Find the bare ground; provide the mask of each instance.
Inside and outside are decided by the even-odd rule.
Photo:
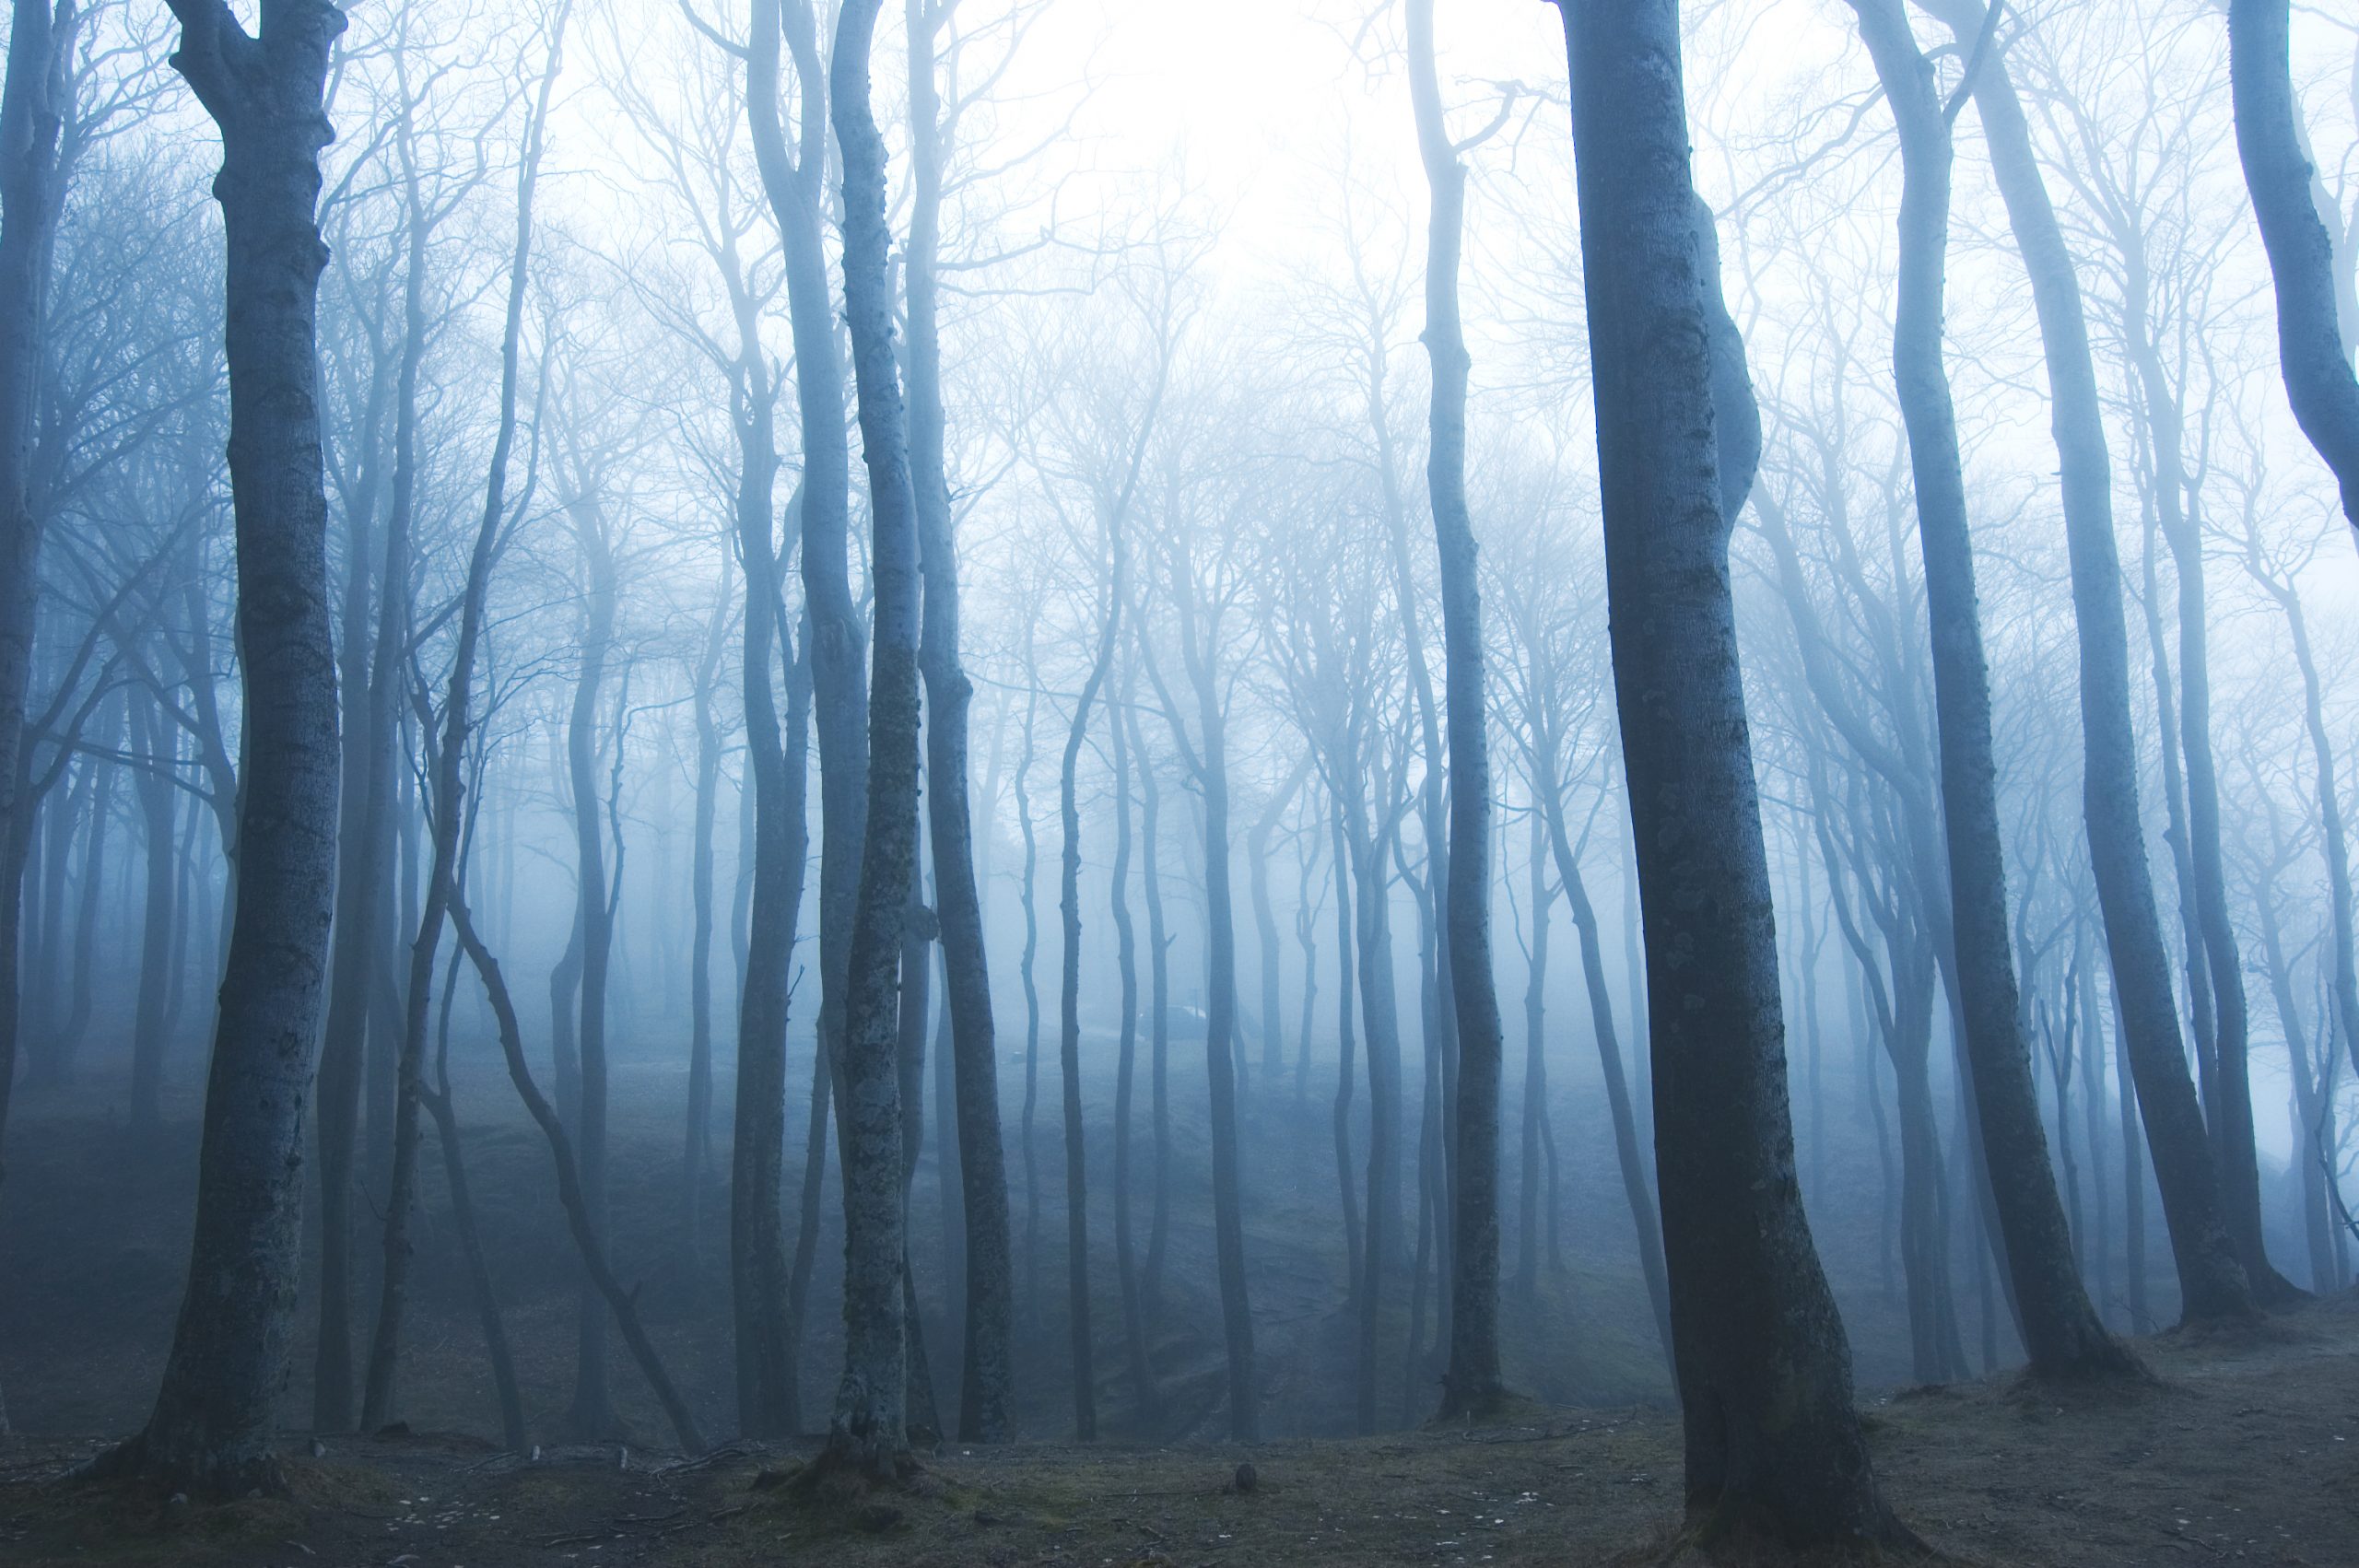
[[[1663,1413],[1530,1410],[1518,1424],[1369,1439],[1152,1448],[1033,1445],[934,1453],[906,1493],[816,1503],[785,1481],[803,1456],[791,1448],[724,1450],[701,1461],[605,1446],[543,1449],[538,1458],[492,1453],[479,1440],[419,1434],[288,1445],[289,1498],[207,1506],[120,1488],[73,1487],[53,1479],[96,1444],[29,1437],[0,1443],[0,1561],[27,1567],[66,1563],[519,1568],[823,1561],[841,1564],[959,1564],[1638,1563],[1661,1560],[1674,1541],[1679,1502],[1677,1426]],[[2265,1330],[2230,1339],[2165,1336],[2142,1345],[2160,1380],[2149,1389],[2059,1399],[2008,1378],[1896,1395],[1867,1412],[1878,1466],[1892,1504],[1935,1548],[1963,1562],[2086,1567],[2238,1562],[2316,1568],[2359,1563],[2359,1305],[2347,1295],[2274,1320]],[[1237,1485],[1240,1460],[1255,1471],[1250,1491]]]

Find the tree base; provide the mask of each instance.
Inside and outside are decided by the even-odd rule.
[[[1887,1510],[1881,1509],[1878,1522],[1851,1539],[1802,1540],[1783,1520],[1756,1506],[1726,1501],[1711,1508],[1692,1513],[1686,1526],[1661,1554],[1649,1560],[1654,1564],[1710,1564],[1717,1568],[1859,1568],[1885,1564],[1946,1564],[1956,1561],[1932,1548]]]
[[[241,1456],[199,1453],[166,1456],[145,1432],[76,1465],[60,1479],[63,1484],[76,1486],[126,1483],[164,1493],[198,1496],[217,1502],[259,1497],[284,1498],[292,1494],[287,1476],[276,1455]]]

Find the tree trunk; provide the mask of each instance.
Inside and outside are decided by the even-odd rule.
[[[2003,61],[1986,58],[1973,88],[1992,155],[1993,170],[2026,267],[2048,370],[2079,645],[2086,834],[2138,1095],[2170,1225],[2186,1316],[2196,1318],[2244,1316],[2252,1311],[2251,1294],[2223,1223],[2202,1116],[2188,1076],[2140,818],[2136,748],[2130,720],[2127,638],[2102,415],[2078,278],[2048,196]],[[1960,40],[1978,37],[1988,18],[1978,0],[1934,0],[1932,5]]]
[[[1901,135],[1904,166],[1898,293],[1893,351],[1895,385],[1908,439],[1931,640],[1940,785],[1965,1048],[1985,1159],[2026,1350],[2035,1371],[2050,1377],[2130,1373],[2136,1363],[2105,1328],[2085,1294],[2051,1171],[2008,940],[2005,876],[1991,728],[1991,706],[1960,450],[1942,340],[1953,154],[1950,128],[1930,64],[1919,52],[1900,0],[1852,0]]]
[[[2312,168],[2303,147],[2291,79],[2290,0],[2227,0],[2227,16],[2234,120],[2241,161],[2275,284],[2280,355],[2283,381],[2297,422],[2337,478],[2346,519],[2359,531],[2359,384],[2338,329],[2333,247],[2312,197]]]
[[[1426,284],[1426,323],[1423,335],[1432,369],[1428,492],[1436,533],[1444,625],[1449,778],[1449,864],[1445,888],[1448,974],[1457,1052],[1451,1225],[1450,1334],[1440,1415],[1454,1418],[1494,1410],[1504,1398],[1498,1351],[1498,1120],[1504,1044],[1490,947],[1490,777],[1479,576],[1464,485],[1465,409],[1470,362],[1460,322],[1458,289],[1465,175],[1444,123],[1432,36],[1432,0],[1410,0],[1407,11],[1412,97],[1431,199]]]
[[[178,763],[175,731],[152,698],[138,705],[147,764],[137,776],[135,790],[144,827],[145,873],[139,980],[134,1028],[129,1121],[135,1133],[151,1134],[160,1126],[160,1099],[173,976],[173,948],[179,917],[174,830],[178,803],[174,778]]]
[[[876,1480],[891,1480],[909,1463],[904,1403],[907,1360],[901,1293],[906,1230],[900,1180],[902,1115],[896,1056],[898,969],[909,887],[918,851],[920,547],[899,379],[894,350],[885,145],[869,104],[869,61],[879,0],[849,0],[839,15],[830,73],[830,111],[842,158],[845,310],[851,340],[863,454],[870,483],[874,602],[867,813],[849,958],[841,1053],[846,1270],[843,1300],[847,1351],[827,1449],[829,1461]]]
[[[1341,803],[1337,802],[1331,829],[1333,880],[1336,901],[1338,1075],[1331,1118],[1346,1248],[1346,1292],[1356,1322],[1368,1323],[1365,1292],[1363,1218],[1355,1180],[1355,1164],[1352,1150],[1355,1036],[1353,1019],[1354,990],[1353,925],[1355,917]],[[1369,1392],[1360,1428],[1365,1432],[1374,1423],[1372,1365],[1363,1365],[1358,1382]]]
[[[1141,1420],[1153,1420],[1158,1402],[1148,1354],[1144,1313],[1139,1298],[1131,1178],[1139,989],[1133,923],[1128,899],[1132,848],[1129,723],[1118,715],[1109,726],[1115,801],[1115,842],[1109,876],[1120,992],[1113,1162],[1113,1193],[1116,1247],[1126,1355],[1135,1412]]]
[[[745,388],[738,427],[740,465],[734,521],[745,580],[741,686],[755,818],[754,866],[745,974],[739,1005],[731,1182],[731,1273],[739,1430],[754,1437],[791,1437],[799,1425],[798,1309],[786,1247],[781,1210],[787,1078],[786,1057],[792,955],[807,860],[805,739],[794,723],[802,705],[790,694],[790,723],[781,726],[774,681],[780,663],[797,664],[784,622],[775,535],[775,393],[759,344],[752,302],[739,288],[740,377]]]
[[[69,90],[66,66],[78,16],[71,0],[52,9],[51,0],[14,0],[5,86],[0,88],[0,1178],[5,1175],[5,1138],[18,1052],[21,1014],[21,896],[36,801],[29,790],[23,751],[27,700],[35,638],[41,527],[29,489],[46,363],[47,294],[65,180],[58,151]],[[0,1403],[0,1433],[7,1430],[5,1405]]]
[[[1081,853],[1077,785],[1078,757],[1086,739],[1089,712],[1109,673],[1119,637],[1121,612],[1128,595],[1127,546],[1120,514],[1106,518],[1111,563],[1093,661],[1074,704],[1060,770],[1062,954],[1060,1015],[1067,1223],[1067,1312],[1076,1439],[1086,1443],[1096,1439],[1095,1382],[1090,1305],[1086,1141],[1080,1077],[1078,1006],[1082,930],[1079,889]]]
[[[245,756],[239,798],[240,893],[220,991],[207,1093],[188,1282],[155,1408],[144,1430],[113,1461],[163,1485],[232,1496],[278,1483],[271,1445],[274,1404],[284,1383],[299,1269],[302,1117],[323,992],[334,879],[337,753],[334,662],[326,579],[326,509],[318,403],[317,282],[327,257],[316,223],[320,152],[332,137],[322,98],[341,12],[319,0],[284,0],[259,38],[248,35],[220,0],[173,0],[182,34],[173,62],[221,130],[224,163],[213,187],[222,208],[227,249],[227,351],[231,393],[229,457],[236,528]]]
[[[956,1085],[956,1126],[942,1129],[943,1158],[957,1157],[965,1229],[959,1433],[961,1441],[1002,1441],[1009,1432],[1012,1312],[1008,1211],[999,1114],[996,1045],[968,792],[968,735],[972,685],[962,668],[959,643],[959,587],[945,458],[936,276],[945,141],[934,79],[934,31],[950,7],[934,0],[908,0],[913,188],[911,232],[904,251],[910,369],[909,456],[925,587],[920,652],[930,711],[926,732],[929,820]]]
[[[1789,1546],[1909,1540],[1881,1500],[1852,1404],[1848,1341],[1816,1256],[1794,1177],[1771,904],[1737,655],[1726,545],[1758,455],[1758,432],[1734,329],[1719,305],[1714,248],[1696,224],[1673,0],[1561,0],[1568,46],[1615,684],[1646,922],[1658,1166],[1686,1445],[1686,1499],[1691,1529],[1706,1542],[1755,1536]]]

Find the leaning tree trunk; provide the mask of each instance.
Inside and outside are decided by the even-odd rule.
[[[172,0],[182,34],[173,63],[221,130],[224,161],[214,185],[226,228],[226,345],[230,383],[229,459],[236,533],[246,764],[239,784],[240,892],[220,990],[207,1092],[188,1281],[156,1405],[144,1430],[108,1462],[171,1487],[230,1495],[279,1484],[271,1445],[274,1406],[285,1380],[299,1259],[302,1118],[323,993],[335,865],[337,713],[325,556],[327,514],[318,399],[317,284],[327,257],[316,221],[320,153],[333,137],[322,99],[341,12],[323,0],[280,0],[258,37],[248,35],[221,0]]]
[[[2083,808],[2089,853],[2104,919],[2129,1059],[2173,1243],[2186,1316],[2196,1318],[2248,1316],[2253,1308],[2250,1292],[2223,1223],[2201,1111],[2188,1073],[2140,817],[2137,750],[2130,725],[2127,640],[2103,418],[2078,277],[2039,172],[2021,109],[2001,59],[1986,59],[1973,88],[1991,152],[1994,175],[2025,263],[2048,371],[2080,654],[2080,698],[2084,755]],[[1988,23],[1980,0],[1931,0],[1959,39],[1978,38]]]
[[[902,1293],[905,1224],[900,1181],[901,1108],[896,1049],[898,953],[918,846],[920,551],[899,379],[895,358],[884,142],[868,100],[870,53],[880,0],[849,0],[837,18],[829,109],[843,158],[844,305],[851,340],[863,454],[870,481],[874,609],[866,824],[849,958],[840,1060],[846,1256],[844,1290],[845,1362],[826,1452],[828,1461],[878,1480],[894,1479],[910,1461],[903,1405],[907,1358]]]
[[[1571,65],[1574,133],[1599,445],[1614,667],[1646,924],[1658,1162],[1685,1439],[1685,1495],[1691,1528],[1706,1541],[1755,1536],[1786,1546],[1909,1540],[1881,1499],[1852,1401],[1848,1340],[1816,1255],[1795,1181],[1770,896],[1738,661],[1727,551],[1730,532],[1757,462],[1758,432],[1733,324],[1727,321],[1696,220],[1674,0],[1560,0]]]
[[[2333,247],[2312,198],[2312,169],[2302,145],[2291,77],[2290,0],[2227,0],[2228,38],[2235,127],[2242,165],[2275,283],[2282,374],[2296,420],[2336,477],[2346,518],[2359,531],[2359,380],[2344,349],[2335,297]]]
[[[1490,946],[1490,778],[1478,569],[1464,485],[1465,409],[1470,362],[1459,320],[1458,274],[1462,235],[1465,171],[1445,126],[1432,39],[1432,0],[1411,0],[1408,8],[1410,81],[1421,149],[1431,193],[1424,339],[1432,369],[1428,491],[1436,533],[1444,627],[1449,795],[1449,861],[1444,899],[1449,992],[1455,1014],[1458,1061],[1450,1225],[1449,1348],[1440,1413],[1447,1418],[1478,1414],[1497,1406],[1504,1395],[1498,1351],[1498,1117],[1504,1044]]]
[[[920,657],[930,710],[926,732],[929,821],[956,1084],[956,1128],[941,1130],[945,1158],[957,1149],[965,1230],[959,1437],[963,1441],[1000,1441],[1007,1435],[1011,1393],[1012,1271],[1004,1161],[1001,1141],[995,1035],[968,797],[968,713],[973,688],[960,663],[958,576],[945,460],[936,276],[944,148],[934,76],[933,30],[948,8],[935,0],[909,0],[913,190],[911,233],[904,252],[910,372],[909,452],[924,590]]]
[[[2050,1377],[2131,1372],[2135,1361],[2105,1328],[2083,1288],[2051,1171],[2008,939],[2005,877],[1991,728],[1991,703],[1955,415],[1943,360],[1942,313],[1953,156],[1950,123],[1900,0],[1852,0],[1902,139],[1904,182],[1899,225],[1899,291],[1893,347],[1895,384],[1908,439],[1931,640],[1940,785],[1966,1061],[2020,1326],[2033,1369]]]

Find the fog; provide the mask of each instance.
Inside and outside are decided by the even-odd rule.
[[[1723,1504],[1696,1423],[1762,1364],[1802,1367],[1801,1451],[1848,1475],[1852,1398],[2008,1372],[2119,1371],[2128,1337],[2279,1308],[2351,1283],[2359,1011],[2344,828],[2358,720],[2359,29],[2326,7],[2290,12],[2294,179],[2205,0],[1710,3],[1001,0],[367,0],[17,1],[0,158],[7,198],[0,653],[6,989],[0,991],[0,1433],[135,1432],[175,1486],[241,1490],[279,1429],[676,1447],[803,1437],[873,1480],[942,1441],[1244,1442],[1388,1433],[1542,1402],[1686,1412],[1690,1522]],[[1659,24],[1677,41],[1661,138],[1638,88]],[[1810,1504],[1765,1480],[1753,1501],[1795,1541],[1823,1539]],[[178,1408],[243,1434],[167,1457]]]

